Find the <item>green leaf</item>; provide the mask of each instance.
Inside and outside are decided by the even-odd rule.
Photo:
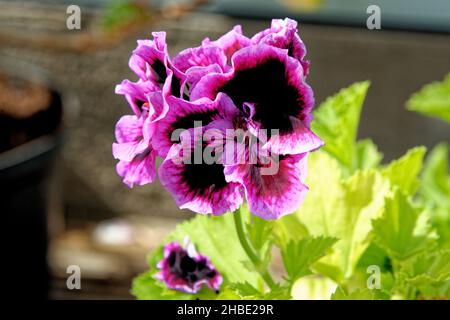
[[[132,294],[136,297],[141,300],[149,300],[164,299],[162,293],[163,289],[155,283],[156,281],[153,276],[152,272],[146,272],[139,275],[133,279],[132,288]]]
[[[450,280],[450,250],[442,250],[440,251],[425,252],[416,256],[408,263],[403,267],[402,272],[406,274],[406,281],[412,285],[417,286],[441,284]]]
[[[238,283],[230,285],[230,287],[236,290],[242,296],[255,296],[260,294],[260,291],[247,282],[243,282],[245,283]]]
[[[418,92],[412,95],[410,99],[408,100],[407,105],[408,110],[415,111],[430,116],[439,118],[448,122],[450,122],[450,72],[442,82],[436,82],[426,85]]]
[[[274,230],[274,222],[265,220],[256,216],[251,215],[250,220],[246,225],[247,234],[252,246],[255,250],[259,258],[260,256],[261,264],[256,268],[261,271],[266,269],[270,263],[272,254],[272,250],[274,239],[273,228]],[[256,267],[252,264],[246,264],[247,269],[250,271],[254,271]]]
[[[450,294],[450,250],[438,250],[434,251],[427,251],[417,255],[401,264],[401,268],[397,275],[397,280],[394,290],[407,299],[448,299]]]
[[[381,217],[373,221],[374,242],[387,252],[391,259],[400,260],[404,260],[431,247],[435,239],[435,235],[427,221],[427,216],[421,208],[413,205],[404,194],[402,194],[399,190],[395,190],[393,196],[386,199],[385,210]]]
[[[375,265],[379,266],[381,271],[386,272],[392,272],[392,264],[391,260],[383,249],[382,249],[374,243],[372,242],[361,257],[358,263],[358,267],[364,269],[364,272],[368,266]]]
[[[281,217],[277,220],[273,221],[273,233],[275,243],[278,247],[282,247],[286,246],[289,241],[296,241],[301,239],[309,235],[307,229],[299,219],[297,215],[292,214]]]
[[[379,290],[371,290],[366,288],[362,289],[360,288],[356,289],[350,293],[347,293],[343,288],[339,287],[338,287],[331,297],[331,300],[376,300],[380,299],[379,292]]]
[[[264,300],[288,300],[292,299],[292,297],[290,293],[290,286],[288,286],[276,285],[278,286],[274,289],[268,292],[263,296]]]
[[[292,292],[291,292],[293,299],[298,300],[329,300],[331,296],[338,286],[336,282],[335,282],[329,278],[318,275],[314,275],[306,276],[301,278],[296,281],[292,287]]]
[[[357,142],[356,147],[355,157],[353,163],[354,161],[354,166],[353,170],[366,170],[370,169],[375,168],[379,165],[384,156],[379,152],[376,146],[371,139],[366,139]]]
[[[426,147],[416,147],[409,150],[405,155],[398,159],[391,162],[387,167],[383,168],[382,173],[384,177],[388,178],[393,186],[398,186],[405,194],[409,195],[413,195],[417,190],[419,186],[418,176],[422,167],[423,159],[426,152]]]
[[[316,152],[310,155],[309,164],[309,174],[306,183],[311,189],[297,215],[300,220],[307,228],[311,235],[320,236],[320,235],[339,238],[332,253],[314,265],[314,269],[338,282],[351,275],[359,259],[370,243],[369,234],[371,230],[371,220],[381,214],[384,204],[384,199],[390,188],[388,181],[382,177],[380,173],[374,170],[359,171],[349,178],[341,180],[342,172],[336,161],[325,152]]]
[[[448,159],[449,149],[448,144],[442,143],[433,148],[426,161],[422,175],[422,181],[419,192],[422,200],[426,204],[430,211],[433,225],[436,228],[439,235],[439,242],[447,245],[450,249],[450,176],[448,168],[449,158]]]
[[[180,291],[172,290],[168,289],[165,285],[154,278],[154,272],[146,272],[139,275],[133,280],[131,293],[139,300],[184,300],[207,299],[214,299],[217,295],[216,293],[204,287],[196,294],[190,294],[184,293]]]
[[[314,120],[311,125],[313,131],[326,142],[325,143],[323,150],[329,153],[339,161],[343,165],[348,168],[354,167],[352,163],[354,155],[356,151],[356,140],[357,132],[362,106],[369,86],[369,82],[362,82],[356,83],[347,88],[343,89],[337,94],[329,98],[321,104],[314,114]]]
[[[287,287],[278,286],[274,289],[267,293],[263,293],[253,286],[247,282],[243,283],[235,283],[228,286],[225,289],[220,295],[218,295],[217,299],[222,300],[287,300],[292,298],[289,292],[289,288]]]
[[[427,201],[431,203],[435,207],[442,207],[450,209],[450,175],[448,167],[449,160],[448,156],[449,152],[449,146],[445,143],[441,143],[434,148],[429,155],[426,161],[422,175],[422,182],[420,192]]]
[[[299,278],[308,275],[312,273],[310,269],[311,265],[324,256],[331,248],[337,239],[330,237],[325,237],[322,236],[318,237],[308,237],[296,242],[292,241],[289,242],[285,248],[281,248],[282,259],[290,282],[293,282]]]
[[[259,251],[264,248],[271,239],[273,231],[273,225],[272,221],[268,221],[263,219],[256,216],[251,216],[251,222],[247,224],[247,228],[248,236],[255,250]]]
[[[226,286],[219,294],[217,298],[219,300],[244,300],[242,299],[251,300],[257,300],[256,298],[252,298],[249,296],[243,296],[239,295],[239,292],[238,292],[233,288],[229,286]]]

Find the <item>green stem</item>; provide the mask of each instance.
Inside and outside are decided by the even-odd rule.
[[[257,255],[254,251],[245,235],[244,228],[241,215],[241,209],[239,208],[233,213],[235,225],[240,244],[255,267],[255,268],[259,269],[261,262]],[[276,288],[276,284],[267,270],[263,270],[265,271],[259,272],[264,280],[268,286],[272,289]]]

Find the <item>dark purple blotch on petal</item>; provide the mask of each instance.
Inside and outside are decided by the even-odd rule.
[[[303,99],[296,88],[290,85],[286,76],[285,64],[279,60],[274,58],[270,58],[249,69],[237,70],[233,78],[225,84],[222,88],[218,88],[217,92],[224,92],[230,97],[238,108],[243,108],[245,103],[254,103],[255,111],[254,110],[253,120],[261,124],[261,127],[268,130],[277,129],[282,133],[291,131],[292,127],[289,117],[293,116],[303,121],[304,116],[302,113],[304,105]],[[269,136],[271,131],[268,131]]]

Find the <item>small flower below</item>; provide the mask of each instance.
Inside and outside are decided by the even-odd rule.
[[[220,274],[211,263],[208,257],[199,254],[196,250],[193,244],[188,242],[184,249],[178,242],[170,242],[164,248],[164,258],[156,266],[161,270],[156,276],[157,279],[164,282],[168,288],[194,294],[198,292],[202,287],[204,283],[212,290],[218,291],[223,280]]]

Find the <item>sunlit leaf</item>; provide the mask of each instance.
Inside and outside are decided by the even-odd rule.
[[[260,291],[249,283],[245,282],[246,283],[238,283],[232,284],[226,287],[222,293],[217,296],[217,299],[222,300],[288,300],[292,298],[289,292],[289,288],[287,287],[278,286],[274,289],[269,292],[265,293]]]
[[[450,72],[442,82],[436,82],[426,85],[418,92],[411,96],[407,103],[407,107],[409,110],[418,112],[430,116],[437,117],[450,123]]]
[[[405,155],[398,159],[391,162],[387,167],[383,168],[382,175],[389,179],[392,185],[399,187],[406,195],[413,195],[418,190],[419,184],[418,176],[422,167],[423,159],[426,151],[426,147],[416,147],[409,150]]]
[[[382,153],[378,151],[377,146],[373,142],[373,141],[369,139],[364,139],[366,140],[361,140],[357,142],[356,147],[355,157],[353,162],[354,164],[354,170],[365,170],[375,168],[379,165],[383,157]]]
[[[429,209],[432,219],[432,223],[436,228],[440,238],[439,240],[442,244],[446,244],[450,249],[450,175],[448,167],[449,159],[449,148],[447,144],[441,143],[434,148],[429,155],[426,161],[422,175],[422,181],[419,192],[423,200]]]
[[[331,296],[335,291],[337,287],[337,283],[329,278],[323,276],[317,275],[311,275],[300,278],[296,281],[292,288],[291,292],[293,299],[298,300],[329,300]]]
[[[359,171],[347,179],[342,179],[341,169],[336,161],[326,153],[316,152],[310,156],[309,171],[315,173],[309,175],[307,181],[310,191],[297,215],[302,223],[306,226],[310,234],[316,236],[329,236],[339,239],[333,248],[333,252],[315,265],[316,270],[338,281],[351,275],[359,259],[370,243],[369,234],[371,230],[371,220],[381,214],[384,206],[384,199],[390,188],[390,183],[375,170]]]
[[[422,208],[413,205],[409,199],[397,189],[393,196],[386,199],[385,211],[382,216],[373,221],[373,227],[374,239],[377,244],[387,252],[391,259],[404,260],[429,248],[433,244],[436,237],[435,233],[432,231],[427,219],[428,218]]]
[[[362,106],[370,83],[366,81],[353,84],[347,88],[343,89],[335,95],[329,98],[318,107],[314,114],[315,118],[311,125],[312,129],[325,143],[323,150],[329,153],[339,161],[343,165],[348,168],[353,168],[353,159],[356,152],[356,141],[358,128]]]
[[[365,288],[359,288],[349,293],[346,292],[343,288],[339,287],[338,287],[331,297],[331,300],[377,300],[381,298],[379,290],[372,290]]]
[[[284,266],[290,281],[293,282],[301,277],[312,273],[310,269],[311,265],[325,255],[331,248],[336,241],[336,238],[319,236],[321,237],[308,237],[298,241],[291,241],[283,248],[281,248],[281,252]]]

